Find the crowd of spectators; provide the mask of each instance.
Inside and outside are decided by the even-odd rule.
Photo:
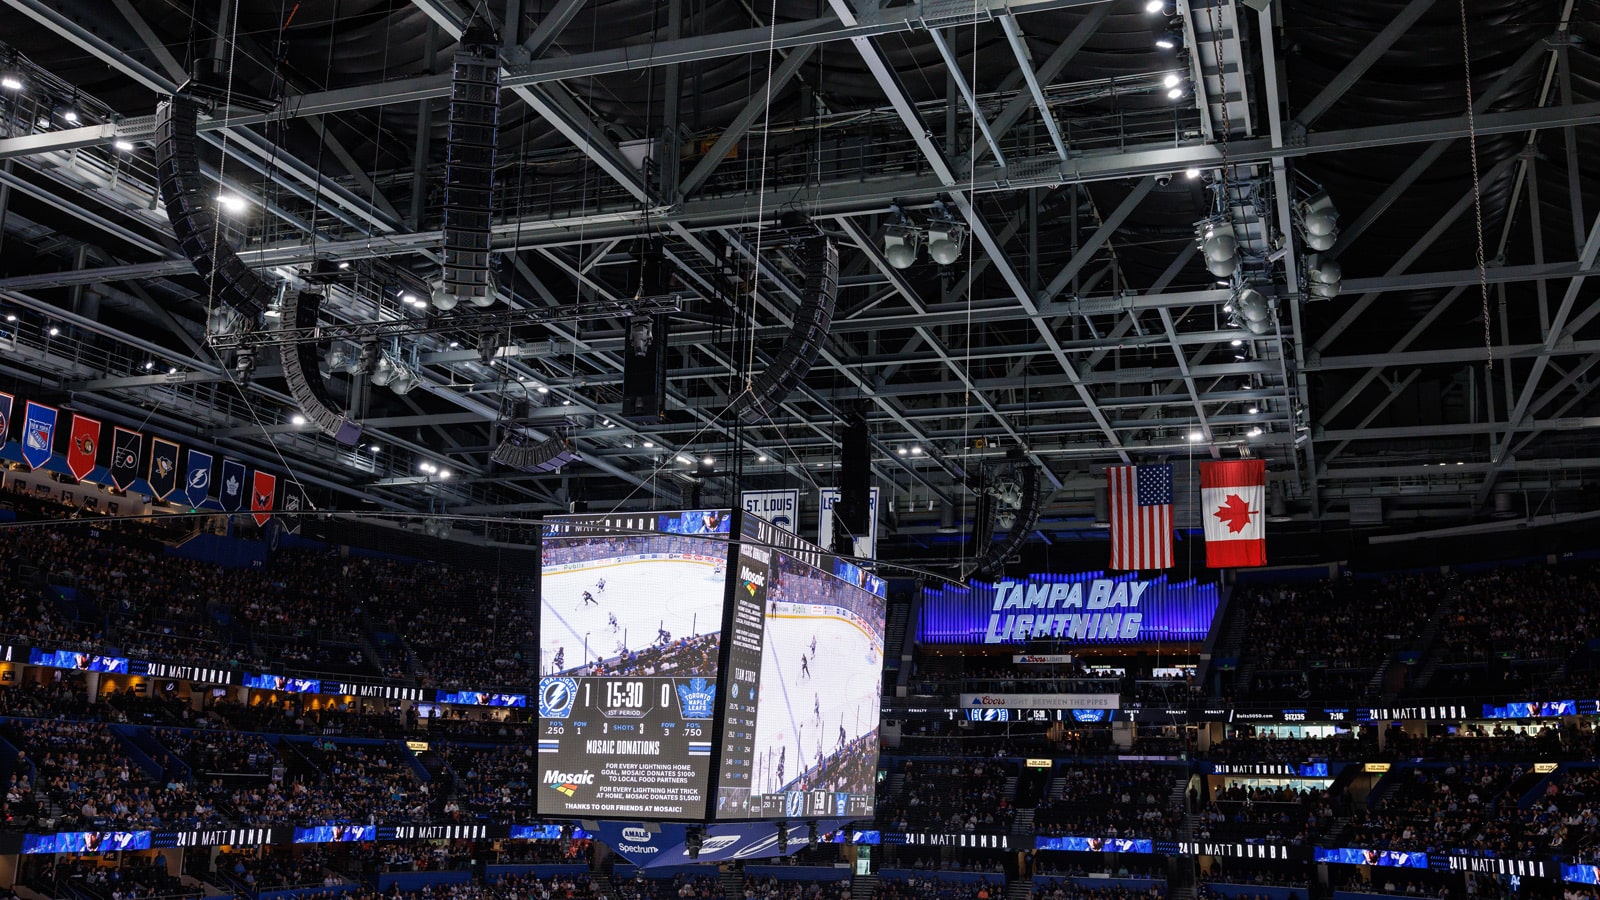
[[[1189,775],[1186,768],[1144,763],[1116,763],[1070,767],[1059,772],[1049,794],[1035,810],[1034,823],[1041,834],[1098,837],[1125,837],[1172,839],[1182,819],[1181,812],[1172,808],[1171,800],[1175,788]]]
[[[1138,888],[1122,885],[1103,887],[1088,887],[1067,879],[1052,879],[1035,885],[1029,895],[1030,900],[1159,900],[1166,896],[1165,883],[1152,881],[1148,887]]]
[[[879,882],[876,888],[873,900],[998,900],[1006,895],[1003,879],[970,881],[912,874],[902,879],[886,879]]]
[[[531,814],[534,806],[534,785],[536,781],[536,760],[532,745],[509,745],[493,748],[483,748],[445,743],[436,747],[454,774],[456,791],[454,799],[465,813],[476,816],[484,815]]]
[[[340,878],[326,868],[325,853],[316,847],[300,853],[283,853],[219,852],[214,863],[214,873],[240,890],[250,893],[266,890],[337,884]]]
[[[946,762],[907,760],[902,770],[904,780],[901,789],[892,796],[880,798],[878,808],[879,822],[890,821],[897,830],[975,834],[1003,834],[1009,832],[1015,811],[1004,794],[1007,779],[1016,774],[1013,764],[989,760],[953,760]]]
[[[1519,764],[1448,763],[1441,766],[1414,766],[1392,770],[1375,791],[1386,791],[1381,800],[1351,820],[1351,845],[1405,851],[1462,850],[1475,846],[1479,830],[1496,815],[1495,803],[1508,788],[1522,779],[1527,771]]]
[[[1195,828],[1195,838],[1202,840],[1260,841],[1271,844],[1300,846],[1308,844],[1312,834],[1334,818],[1336,799],[1330,792],[1311,787],[1251,787],[1236,785],[1219,789],[1200,816]]]
[[[761,878],[747,878],[744,891],[745,900],[851,900],[851,880],[846,877],[836,880],[822,881],[795,879]]]

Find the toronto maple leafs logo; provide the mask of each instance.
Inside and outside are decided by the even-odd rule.
[[[1259,514],[1259,510],[1253,510],[1249,508],[1249,504],[1237,494],[1229,493],[1222,504],[1212,515],[1226,525],[1230,533],[1236,534],[1241,532],[1250,525],[1253,516]]]
[[[158,475],[164,478],[172,474],[174,470],[174,463],[172,459],[165,457],[158,457],[155,462],[156,471]]]
[[[679,684],[676,688],[679,700],[681,717],[687,719],[712,719],[715,696],[715,685],[702,676],[689,679],[686,684]]]
[[[227,495],[237,495],[240,490],[240,484],[238,478],[230,476],[225,482],[224,490]]]

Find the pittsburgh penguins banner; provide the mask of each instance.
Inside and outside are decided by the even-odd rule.
[[[221,485],[218,499],[223,509],[230,513],[238,512],[244,505],[246,470],[244,463],[224,457],[221,474]]]
[[[102,431],[102,423],[79,413],[73,413],[70,441],[67,453],[67,464],[70,472],[77,481],[83,482],[95,469]]]
[[[143,435],[139,432],[126,429],[119,426],[114,429],[113,449],[110,470],[113,483],[119,490],[125,490],[131,486],[137,478],[143,440]]]
[[[27,400],[22,438],[22,456],[31,469],[38,469],[48,462],[53,454],[54,433],[57,421],[58,412],[56,408]]]
[[[254,473],[251,508],[257,526],[263,526],[272,518],[276,489],[276,476],[257,469]]]
[[[198,509],[208,498],[211,482],[212,454],[190,448],[188,452],[185,480],[185,495],[190,506]]]
[[[152,439],[151,459],[147,478],[156,499],[163,501],[177,489],[178,461],[180,448],[177,444],[166,439],[157,437]]]

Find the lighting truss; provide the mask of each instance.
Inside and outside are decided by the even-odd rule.
[[[669,314],[681,311],[684,296],[676,294],[667,296],[603,300],[552,308],[504,310],[480,313],[457,313],[439,318],[428,316],[345,323],[332,323],[212,335],[207,341],[214,349],[225,350],[245,347],[345,340],[358,342],[394,336],[448,332],[494,330],[518,326]]]

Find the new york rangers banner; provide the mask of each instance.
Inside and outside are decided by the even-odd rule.
[[[175,443],[166,439],[157,437],[152,439],[151,458],[147,479],[156,498],[163,501],[177,489],[179,446]]]
[[[91,474],[95,467],[102,431],[102,422],[74,412],[72,419],[71,437],[67,454],[68,469],[77,481],[82,482]]]
[[[142,433],[119,427],[114,428],[113,448],[110,469],[113,484],[120,490],[125,490],[132,485],[137,478],[143,440]]]
[[[255,522],[259,526],[264,526],[272,517],[276,488],[276,476],[257,469],[254,473],[253,486],[251,501],[251,508]]]
[[[9,441],[9,426],[14,406],[14,396],[0,391],[0,446]]]
[[[185,480],[185,494],[190,507],[200,507],[208,498],[211,482],[212,454],[196,450],[191,448],[188,452]]]
[[[1200,463],[1202,502],[1208,566],[1212,568],[1260,566],[1266,564],[1264,532],[1265,512],[1265,461],[1256,459]]]
[[[53,453],[54,430],[57,422],[58,412],[56,408],[37,403],[29,400],[26,404],[22,438],[22,456],[31,469],[38,469],[48,462]]]
[[[224,457],[221,473],[221,482],[219,496],[219,502],[224,510],[231,513],[238,512],[244,505],[246,469],[243,463]]]

